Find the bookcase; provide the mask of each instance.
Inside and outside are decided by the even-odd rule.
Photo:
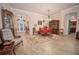
[[[59,20],[53,20],[49,22],[49,28],[51,31],[51,33],[55,34],[59,34]]]

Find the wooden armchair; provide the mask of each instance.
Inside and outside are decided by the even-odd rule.
[[[23,40],[20,38],[14,38],[13,34],[12,33],[11,29],[2,29],[1,32],[1,38],[3,42],[8,41],[14,42],[14,46],[16,46],[20,44],[21,42],[23,46]]]
[[[7,41],[3,42],[2,41],[0,36],[0,55],[15,55],[16,54],[14,50],[14,42]]]

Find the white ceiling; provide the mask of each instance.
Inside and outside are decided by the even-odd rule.
[[[48,15],[48,11],[49,10],[51,11],[49,13],[52,14],[56,13],[68,8],[78,5],[78,3],[12,3],[9,5],[13,8],[15,8],[25,10],[34,12],[46,15]]]

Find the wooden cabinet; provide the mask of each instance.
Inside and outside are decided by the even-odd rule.
[[[59,20],[53,20],[49,22],[49,27],[51,31],[51,33],[55,34],[59,34]]]
[[[12,12],[7,10],[8,9],[3,9],[1,10],[2,20],[2,28],[5,29],[6,28],[10,28],[12,31],[15,36],[14,31],[13,18],[14,16]]]

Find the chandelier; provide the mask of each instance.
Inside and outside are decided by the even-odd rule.
[[[47,22],[48,21],[52,20],[51,19],[50,14],[50,10],[48,10]]]

